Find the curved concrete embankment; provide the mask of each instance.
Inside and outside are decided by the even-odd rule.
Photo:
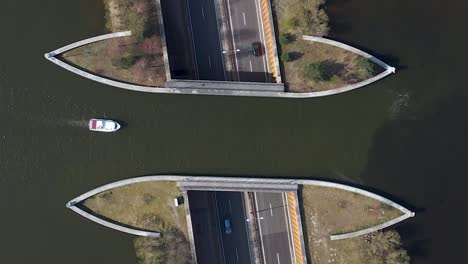
[[[117,32],[98,36],[93,37],[76,42],[65,46],[45,54],[45,56],[48,60],[50,57],[54,57],[60,54],[79,47],[82,46],[92,43],[109,39],[121,37],[130,36],[132,35],[131,31],[125,31],[121,32]]]
[[[212,95],[235,96],[268,97],[293,98],[307,98],[328,96],[346,92],[365,86],[383,78],[390,74],[395,72],[395,68],[388,65],[371,55],[362,51],[345,44],[324,38],[308,36],[303,36],[304,40],[323,43],[345,49],[349,51],[365,57],[371,60],[377,64],[385,68],[385,71],[373,77],[361,82],[334,89],[312,92],[299,93],[271,91],[259,89],[253,90],[210,88],[195,88],[153,87],[127,83],[119,81],[113,80],[84,71],[65,62],[58,59],[57,56],[72,49],[88,44],[108,39],[128,36],[132,35],[130,31],[124,31],[93,37],[73,43],[45,54],[46,59],[63,68],[88,79],[101,83],[119,88],[133,91],[153,93],[191,94],[194,95]],[[272,84],[255,84],[258,85],[263,85],[267,87]],[[168,59],[164,57],[166,64]]]
[[[347,185],[330,182],[314,180],[288,179],[243,178],[223,177],[193,176],[160,175],[147,176],[132,178],[115,182],[96,188],[81,195],[68,202],[66,206],[76,212],[85,217],[102,225],[124,232],[140,236],[159,236],[159,233],[149,232],[118,225],[92,215],[75,206],[76,204],[81,202],[92,196],[105,191],[119,187],[131,184],[155,181],[175,181],[179,182],[190,181],[210,182],[239,183],[273,184],[288,185],[286,184],[297,185],[309,185],[339,189],[355,193],[377,200],[390,206],[402,212],[403,215],[379,225],[353,232],[337,235],[332,235],[330,240],[336,240],[354,237],[377,231],[400,222],[414,216],[415,213],[400,205],[384,197],[368,191]]]

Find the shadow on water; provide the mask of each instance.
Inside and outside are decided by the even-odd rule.
[[[346,16],[341,15],[347,9],[343,7],[351,2],[350,0],[327,0],[324,7],[329,17],[329,23],[330,31],[334,34],[343,34],[352,31],[352,26],[350,21],[343,20]]]
[[[468,214],[465,209],[468,202],[466,194],[466,187],[468,183],[466,168],[468,161],[468,112],[465,108],[468,104],[468,95],[466,91],[460,90],[447,94],[440,97],[436,103],[426,103],[423,108],[415,104],[409,108],[421,108],[409,110],[415,115],[410,120],[403,117],[394,120],[390,120],[376,131],[368,155],[368,163],[363,171],[361,178],[370,185],[400,195],[403,199],[415,204],[418,215],[406,224],[399,225],[402,237],[413,259],[418,263],[426,263],[430,259],[443,257],[445,263],[458,263],[463,254],[465,239],[460,229],[468,223]],[[446,241],[450,236],[450,246],[447,246]],[[438,256],[429,256],[437,251]]]

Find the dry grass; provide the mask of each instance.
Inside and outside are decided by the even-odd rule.
[[[368,78],[357,62],[360,56],[348,51],[328,45],[319,43],[313,43],[302,39],[303,35],[323,36],[327,34],[329,30],[328,25],[328,18],[323,8],[324,0],[277,0],[274,8],[279,34],[291,34],[296,40],[289,44],[279,43],[279,50],[281,54],[290,53],[294,53],[296,58],[292,61],[282,61],[287,90],[291,92],[309,92],[327,90],[341,87],[362,81]],[[304,77],[304,66],[316,62],[324,62],[329,70],[331,76],[330,80],[324,81],[316,81],[310,80]],[[310,21],[306,27],[302,21],[296,25],[291,24],[292,19],[299,17],[299,21],[306,20],[304,16]],[[374,65],[375,70],[374,75],[384,71],[380,66]]]
[[[380,224],[403,214],[400,211],[367,197],[349,192],[332,188],[309,186],[303,186],[302,193],[304,216],[303,222],[307,231],[309,250],[312,263],[369,263],[370,254],[365,249],[369,246],[365,236],[337,241],[332,241],[328,238],[333,234],[356,231],[360,229]]]
[[[162,238],[154,238],[138,237],[134,239],[134,246],[137,259],[139,264],[161,263],[176,264],[187,264],[191,262],[191,256],[185,210],[184,206],[175,207],[174,199],[182,194],[175,181],[167,182],[162,181],[160,182],[149,182],[133,184],[120,187],[100,193],[84,201],[84,206],[105,217],[124,224],[139,228],[161,232]]]
[[[131,37],[122,37],[124,38],[111,39],[90,44],[74,49],[63,54],[61,58],[89,72],[112,79],[130,83],[148,86],[163,86],[166,80],[164,65],[161,49],[157,47],[159,40],[155,37],[147,38],[140,42]],[[134,65],[128,69],[119,68],[112,65],[112,59],[117,58],[129,53],[134,54],[136,58]],[[151,49],[146,48],[146,46],[155,46],[153,49],[158,52],[152,53]]]
[[[163,87],[166,79],[160,36],[158,17],[155,1],[147,0],[137,0],[133,1],[125,0],[105,0],[106,12],[106,23],[109,30],[115,32],[128,30],[132,31],[132,37],[115,38],[86,45],[64,53],[61,58],[66,61],[94,74],[116,80],[134,84],[156,87]],[[125,56],[131,56],[135,59],[133,65],[127,69],[113,65],[112,60],[118,59]],[[134,17],[143,17],[146,19],[135,21]]]
[[[84,205],[95,212],[110,219],[135,227],[157,231],[163,231],[172,227],[181,230],[188,238],[187,224],[184,206],[175,207],[174,202],[174,198],[182,195],[180,189],[177,187],[176,182],[147,182],[128,185],[109,190],[98,194],[85,200]],[[151,221],[155,217],[161,221]]]
[[[290,62],[283,62],[288,87],[290,92],[301,92],[318,91],[332,89],[359,82],[366,78],[361,78],[360,69],[356,66],[359,56],[351,52],[339,48],[324,44],[318,43],[312,43],[298,38],[295,42],[284,46],[282,52],[291,52],[300,54],[300,58]],[[330,81],[314,81],[305,78],[303,74],[305,65],[317,62],[324,62],[328,64],[333,76]]]

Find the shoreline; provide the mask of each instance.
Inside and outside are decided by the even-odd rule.
[[[193,81],[171,79],[166,78],[170,75],[167,54],[167,48],[164,42],[162,46],[164,65],[166,77],[161,86],[149,86],[126,82],[98,75],[90,71],[83,70],[57,58],[61,54],[75,48],[101,41],[109,40],[115,38],[120,38],[123,32],[116,32],[79,41],[65,46],[45,54],[46,59],[69,71],[91,80],[108,85],[132,91],[154,93],[180,94],[203,95],[239,96],[260,97],[299,98],[308,98],[328,96],[342,93],[350,91],[366,86],[383,78],[396,71],[394,68],[382,62],[385,70],[379,74],[362,81],[341,87],[316,91],[292,92],[286,88],[287,84],[279,84],[284,87],[281,91],[277,91],[277,87],[273,84],[258,83],[224,82],[191,80]],[[365,57],[373,59],[373,61],[381,61],[371,55],[342,43],[322,38],[307,36],[303,36],[306,40],[324,43],[330,45],[330,43],[337,43],[339,48],[350,47],[346,50],[353,52],[358,51],[358,55],[366,54]],[[111,11],[108,7],[113,0],[104,1],[106,8],[106,15],[108,21],[116,21],[119,17],[119,13],[110,16]],[[183,81],[183,85],[173,86],[174,83]],[[278,34],[278,28],[274,31]],[[251,86],[257,87],[253,90]],[[236,86],[242,89],[235,89]],[[162,19],[158,22],[162,23]],[[165,26],[161,25],[162,29]]]

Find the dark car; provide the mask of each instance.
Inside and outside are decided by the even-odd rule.
[[[231,222],[232,221],[228,218],[227,217],[224,221],[224,225],[225,233],[228,235],[232,233]]]
[[[262,56],[263,54],[263,44],[262,46],[261,42],[253,42],[251,47],[252,51],[252,54],[257,57]]]

